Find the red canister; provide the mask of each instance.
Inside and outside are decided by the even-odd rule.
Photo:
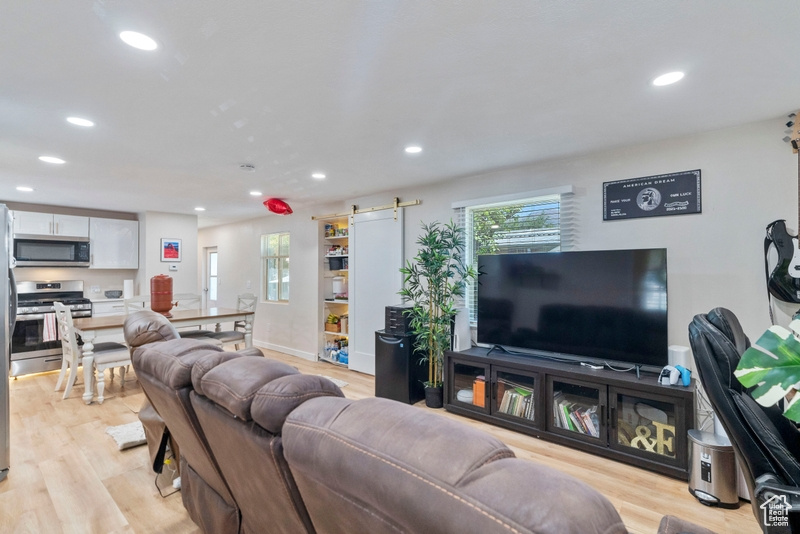
[[[173,289],[173,279],[167,275],[162,274],[152,277],[150,281],[151,309],[156,312],[160,313],[166,317],[171,317],[170,311],[172,307]]]

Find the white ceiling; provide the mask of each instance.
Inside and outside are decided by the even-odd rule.
[[[557,2],[538,0],[323,0],[317,1],[223,0],[6,0],[0,6],[0,200],[113,210],[191,213],[197,205],[208,209],[199,215],[200,226],[265,215],[264,197],[280,197],[295,208],[509,167],[785,116],[800,106],[800,2],[779,0],[654,0]],[[133,49],[117,38],[122,30],[137,30],[156,38],[161,47],[152,53]],[[673,70],[685,70],[686,78],[676,85],[658,88],[649,85],[654,76]],[[69,114],[93,119],[97,126],[85,130],[64,122]],[[57,167],[36,160],[39,155],[56,155],[68,162]],[[413,157],[402,152],[407,144],[420,144],[425,151]],[[15,191],[18,184],[34,187],[33,194]],[[322,182],[309,177],[316,170],[329,176]],[[254,164],[254,174],[240,171],[242,163]],[[247,195],[252,189],[263,191],[263,199]]]

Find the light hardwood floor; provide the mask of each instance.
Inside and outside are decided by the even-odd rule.
[[[135,421],[144,396],[135,378],[120,388],[118,375],[106,382],[106,399],[103,405],[86,405],[81,401],[82,383],[76,386],[67,400],[61,400],[61,392],[54,392],[57,371],[10,380],[11,410],[11,468],[7,479],[0,483],[0,532],[29,533],[195,533],[200,531],[187,516],[178,493],[162,498],[155,486],[155,476],[147,465],[149,460],[145,446],[119,452],[105,428]],[[755,534],[761,532],[747,502],[734,511],[703,506],[688,493],[687,483],[517,433],[451,414],[443,410],[435,410],[443,416],[458,420],[496,436],[514,450],[517,456],[548,465],[583,480],[608,497],[617,509],[632,534],[654,534],[662,515],[676,515],[720,533]],[[303,372],[339,378],[350,384],[342,389],[348,398],[358,399],[374,395],[374,381],[372,377],[320,362],[311,362],[284,354],[263,350],[268,357],[285,361]]]

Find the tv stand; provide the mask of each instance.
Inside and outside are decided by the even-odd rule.
[[[480,420],[681,479],[688,480],[688,448],[687,431],[694,427],[694,386],[663,386],[658,383],[658,374],[646,372],[636,365],[636,375],[499,352],[484,348],[473,348],[463,352],[445,352],[444,407],[451,412]]]

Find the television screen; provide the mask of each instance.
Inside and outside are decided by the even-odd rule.
[[[667,299],[667,278],[666,249],[642,249],[520,254],[480,255],[478,263],[480,270],[478,290],[477,343],[552,353],[588,362],[624,363],[659,368],[668,364]]]

